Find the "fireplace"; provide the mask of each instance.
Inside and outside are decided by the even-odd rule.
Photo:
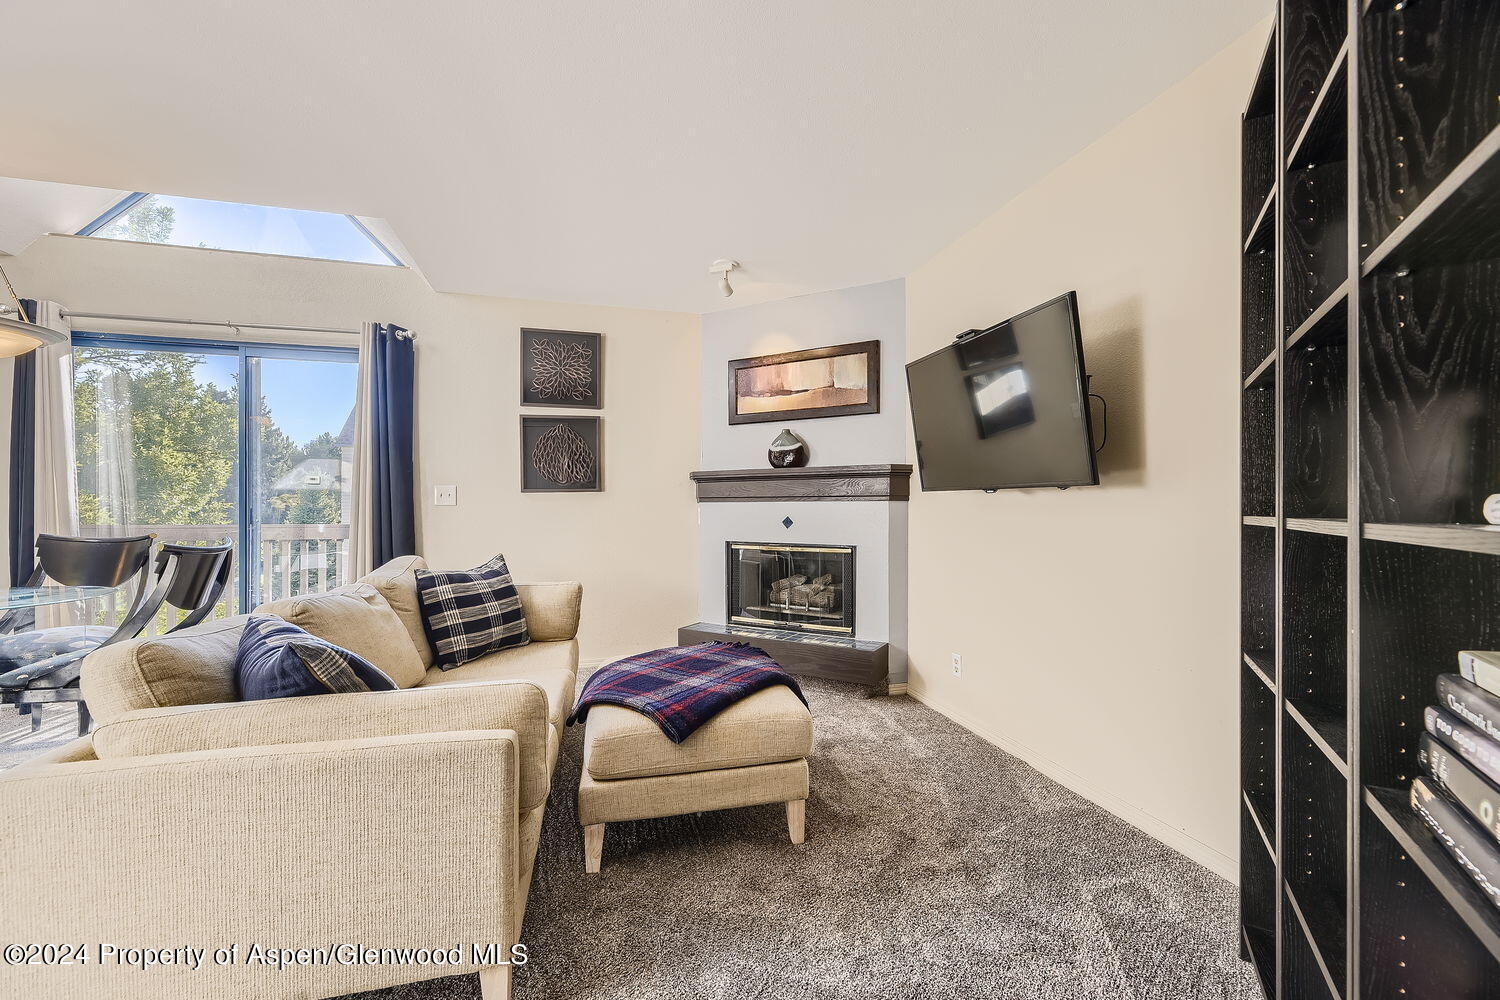
[[[726,590],[728,623],[849,635],[854,633],[855,593],[854,546],[792,545],[761,543],[727,542]]]

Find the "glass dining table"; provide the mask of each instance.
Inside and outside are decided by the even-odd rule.
[[[55,586],[0,588],[0,611],[19,610],[87,601],[106,597],[114,592],[115,588],[96,586]]]
[[[76,612],[63,612],[63,622],[80,620],[77,612],[87,608],[91,602],[107,598],[117,592],[117,587],[49,585],[49,586],[0,588],[0,627],[5,631],[0,636],[0,674],[22,670],[28,662],[25,658],[28,642],[48,634],[46,611],[39,620],[28,620],[24,612],[72,604]],[[70,685],[27,690],[29,684],[8,692],[4,702],[17,704],[23,713],[31,713],[31,728],[34,733],[40,727],[42,706],[59,702],[76,702],[79,707],[79,734],[87,732],[90,717],[80,697],[76,681]],[[71,632],[70,640],[92,637],[107,638],[115,629],[115,625],[89,624],[89,616],[84,615],[82,625],[74,624],[61,630]],[[10,659],[16,653],[22,657],[19,664]],[[35,631],[40,624],[42,631]]]

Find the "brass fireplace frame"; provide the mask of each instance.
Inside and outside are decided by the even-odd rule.
[[[854,579],[856,571],[856,547],[852,545],[809,544],[805,545],[727,541],[726,548],[725,605],[727,622],[795,632],[811,631],[851,637],[855,635],[856,612]],[[735,597],[739,590],[738,579],[735,574],[735,553],[744,550],[762,552],[779,552],[841,555],[847,557],[847,580],[842,582],[846,612],[841,612],[838,617],[842,620],[846,617],[850,625],[830,625],[765,618],[735,613]]]

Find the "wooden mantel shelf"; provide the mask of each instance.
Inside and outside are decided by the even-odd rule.
[[[689,475],[696,485],[698,502],[831,501],[908,501],[912,465],[858,465],[775,469],[771,468],[697,471]]]

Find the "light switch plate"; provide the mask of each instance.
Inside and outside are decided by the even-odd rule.
[[[434,487],[434,506],[457,506],[456,493],[456,486],[452,485],[440,485]]]

